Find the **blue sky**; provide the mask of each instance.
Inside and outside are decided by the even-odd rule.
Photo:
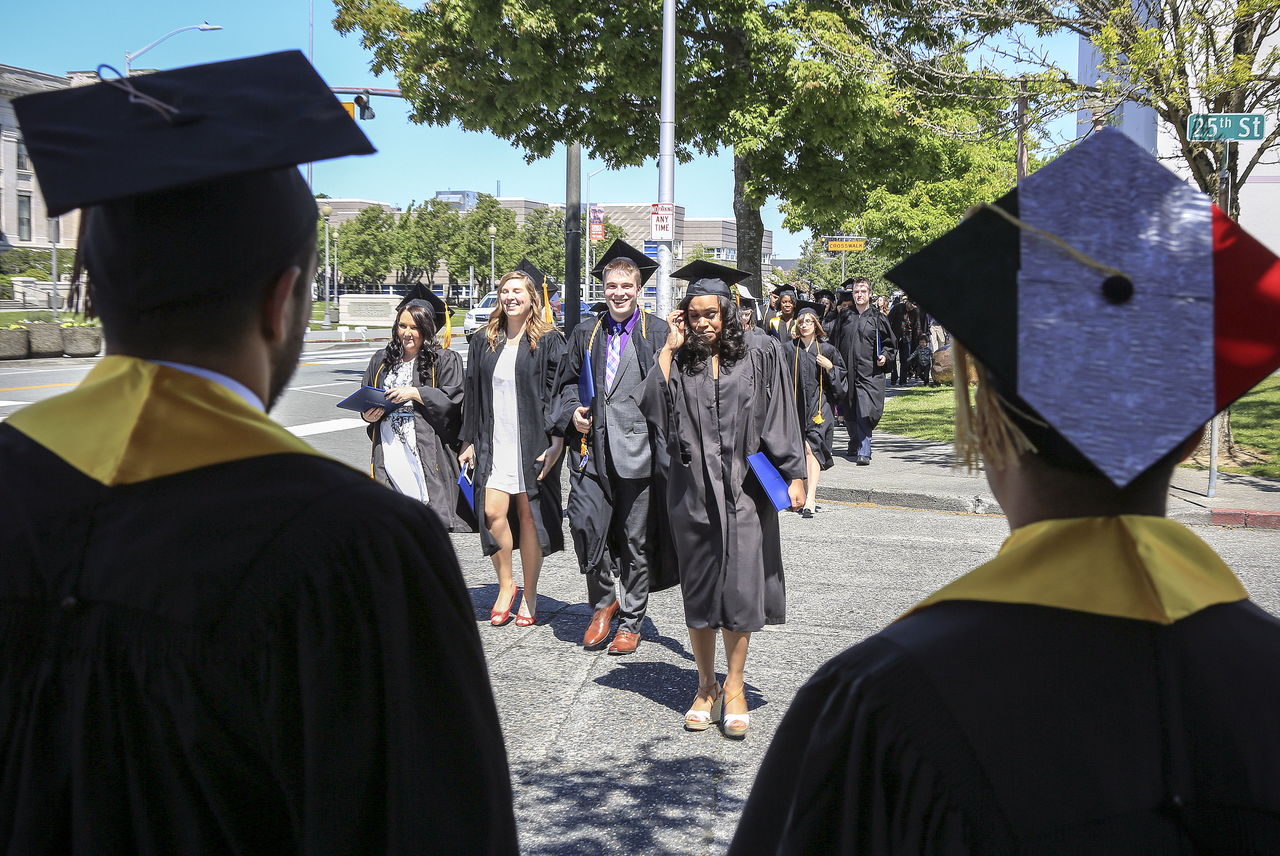
[[[207,21],[225,28],[218,31],[180,33],[137,59],[135,68],[170,68],[293,48],[308,51],[309,0],[131,0],[125,3],[90,3],[85,0],[44,0],[7,4],[0,33],[0,63],[56,74],[93,69],[105,61],[122,69],[124,52],[137,50],[175,28]],[[377,118],[361,125],[380,152],[372,157],[343,159],[314,165],[314,190],[336,197],[356,197],[406,205],[445,189],[494,192],[500,181],[502,194],[559,203],[564,200],[565,166],[563,153],[526,165],[522,152],[492,135],[411,124],[404,104],[395,99],[374,98]],[[333,10],[329,0],[315,0],[314,63],[331,86],[397,86],[392,76],[374,77],[369,70],[369,58],[355,37],[342,37],[332,29]],[[732,158],[726,153],[677,166],[676,199],[691,217],[732,217]],[[649,202],[657,199],[657,167],[602,172],[590,181],[593,202]],[[765,227],[773,230],[775,255],[795,256],[807,234],[790,234],[781,229],[782,216],[772,201],[763,212]],[[583,178],[600,167],[596,162],[584,162]]]

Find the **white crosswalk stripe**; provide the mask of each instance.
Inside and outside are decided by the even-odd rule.
[[[361,418],[340,418],[292,426],[287,426],[287,430],[299,437],[305,437],[359,428],[363,429],[366,424]]]

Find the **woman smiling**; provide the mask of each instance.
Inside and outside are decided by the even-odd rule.
[[[418,285],[398,308],[391,344],[373,355],[363,379],[363,385],[385,389],[388,407],[367,409],[361,416],[369,424],[368,433],[372,442],[372,474],[377,481],[432,507],[449,531],[474,531],[470,510],[459,496],[457,455],[464,377],[462,361],[458,353],[438,347],[436,329],[448,322],[444,303],[427,288]]]
[[[538,580],[543,557],[563,549],[560,472],[563,438],[550,433],[559,418],[553,383],[566,345],[563,336],[543,315],[542,296],[546,276],[525,259],[517,269],[503,276],[497,285],[498,303],[483,335],[472,335],[469,348],[462,436],[465,447],[459,458],[462,466],[473,466],[476,507],[484,555],[492,557],[500,588],[489,618],[496,627],[508,622],[519,592],[513,577],[513,552],[519,549],[526,592],[515,621],[519,627],[536,624]]]

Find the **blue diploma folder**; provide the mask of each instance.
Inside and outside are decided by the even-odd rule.
[[[584,354],[578,382],[579,399],[582,406],[590,408],[593,404],[595,396],[594,376],[590,352],[588,351]]]
[[[373,387],[362,386],[359,390],[337,404],[337,407],[360,412],[377,407],[391,409],[400,406],[387,400],[385,390]]]
[[[779,472],[763,451],[750,455],[747,459],[752,471],[763,487],[777,510],[782,511],[791,507],[791,503],[787,485]]]
[[[469,473],[469,468],[465,467],[461,471],[457,483],[461,493],[474,513],[475,509],[474,490],[473,478]]]

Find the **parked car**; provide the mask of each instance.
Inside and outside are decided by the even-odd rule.
[[[469,339],[472,333],[486,325],[492,312],[497,304],[497,292],[491,291],[480,298],[465,316],[463,326],[463,336]]]

